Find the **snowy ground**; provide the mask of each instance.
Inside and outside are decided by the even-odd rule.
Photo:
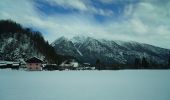
[[[54,71],[48,72],[50,71],[30,72],[26,71],[4,70],[0,70],[0,100],[170,100],[170,70],[131,70],[109,71]]]

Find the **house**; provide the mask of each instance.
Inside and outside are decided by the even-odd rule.
[[[34,71],[41,71],[42,69],[42,65],[43,61],[40,59],[36,57],[33,57],[25,61],[26,63],[27,70]]]
[[[92,67],[90,63],[83,63],[83,69],[86,70],[94,70],[95,68],[96,67]]]
[[[68,69],[73,70],[77,69],[79,67],[79,63],[74,59],[70,59],[68,60],[67,60],[60,64],[60,66],[62,70]]]
[[[47,70],[51,71],[54,70],[58,70],[59,68],[60,67],[56,64],[43,64],[43,70]]]

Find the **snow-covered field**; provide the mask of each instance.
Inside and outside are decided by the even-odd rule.
[[[26,71],[4,70],[0,70],[0,100],[170,100],[170,70],[131,70],[109,71],[54,71],[48,72],[50,71],[30,72]]]

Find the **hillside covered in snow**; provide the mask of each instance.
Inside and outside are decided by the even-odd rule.
[[[97,39],[90,37],[80,36],[76,36],[70,39],[63,37],[58,38],[58,39],[51,44],[58,52],[58,53],[72,56],[76,57],[80,62],[88,62],[94,64],[98,58],[102,63],[111,64],[133,64],[135,61],[135,59],[141,59],[145,58],[147,61],[148,62],[152,64],[166,64],[168,60],[168,49],[166,49],[154,46],[147,44],[140,43],[132,41],[127,42],[114,40]]]
[[[22,61],[34,56],[38,57],[44,60],[45,61],[54,63],[61,62],[62,59],[64,59],[64,57],[57,54],[52,46],[46,41],[44,39],[40,32],[36,31],[33,31],[29,28],[23,28],[21,25],[10,20],[1,20],[0,23],[0,60],[17,61]]]

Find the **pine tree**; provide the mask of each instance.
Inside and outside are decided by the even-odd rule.
[[[96,60],[96,66],[95,64],[96,68],[96,69],[101,70],[101,63],[99,59]]]
[[[141,62],[140,58],[136,58],[135,57],[134,68],[138,68],[136,69],[140,68]]]
[[[145,57],[143,57],[142,60],[142,67],[144,68],[148,68],[149,64],[149,63]]]
[[[169,50],[169,54],[168,63],[169,68],[170,66],[170,52]]]

